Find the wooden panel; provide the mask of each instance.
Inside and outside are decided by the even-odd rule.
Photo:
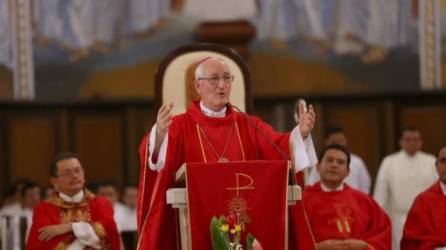
[[[8,133],[9,137],[8,143],[9,153],[9,162],[11,179],[15,179],[25,177],[37,182],[42,185],[49,186],[49,166],[51,161],[54,156],[56,148],[56,137],[57,129],[55,119],[51,117],[45,117],[45,115],[27,117],[14,116],[9,119]]]
[[[71,134],[73,138],[74,150],[78,154],[86,173],[86,179],[90,182],[108,179],[115,181],[118,185],[122,185],[125,178],[124,163],[125,159],[123,122],[121,117],[117,115],[104,115],[98,112],[97,114],[79,115],[72,116],[74,126]]]
[[[273,107],[274,104],[267,103],[263,102],[265,103],[255,103],[254,106],[253,115],[260,117],[263,121],[269,124],[273,127],[277,129],[278,124],[275,122],[274,105]]]
[[[142,109],[132,109],[127,112],[127,120],[128,124],[127,129],[128,145],[127,150],[128,160],[128,164],[126,169],[127,173],[127,178],[125,181],[126,184],[138,184],[138,179],[140,166],[139,151],[139,146],[144,135],[149,132],[155,121],[154,115],[152,110]]]
[[[7,165],[6,160],[7,153],[5,143],[6,145],[5,130],[5,126],[4,128],[5,120],[4,115],[0,110],[0,183],[3,183],[3,185],[0,185],[0,201],[1,203],[3,197],[1,196],[4,194],[6,185],[9,185],[9,180],[5,177],[9,174],[9,169]]]
[[[372,179],[374,179],[381,160],[380,146],[382,143],[381,130],[379,120],[379,110],[372,104],[368,105],[359,105],[339,106],[327,105],[325,109],[325,117],[324,117],[326,126],[334,125],[338,125],[344,128],[348,141],[348,146],[352,152],[358,155],[363,159],[367,166],[371,175]]]
[[[423,142],[423,151],[430,152],[428,153],[436,154],[440,148],[446,144],[446,107],[442,106],[433,106],[429,107],[403,107],[401,111],[400,118],[400,124],[401,128],[408,127],[406,126],[414,127],[419,129],[422,136]]]
[[[267,101],[269,102],[260,102],[253,104],[255,106],[253,115],[260,117],[263,121],[271,125],[275,130],[283,132],[289,131],[294,128],[296,124],[294,120],[294,103],[290,102]]]

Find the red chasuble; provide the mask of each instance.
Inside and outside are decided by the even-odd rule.
[[[303,194],[303,200],[315,239],[317,243],[330,239],[336,239],[340,240],[349,239],[358,239],[367,242],[369,246],[365,249],[391,249],[391,225],[390,220],[386,214],[376,202],[372,198],[365,194],[346,185],[342,191],[326,192],[321,190],[320,181],[314,185],[306,189]]]
[[[97,197],[89,191],[86,191],[84,200],[79,203],[69,203],[65,202],[60,198],[58,193],[51,196],[46,200],[39,203],[34,209],[32,225],[28,239],[26,249],[31,250],[41,250],[66,249],[75,239],[74,233],[69,233],[62,235],[56,236],[47,242],[43,242],[38,239],[39,235],[39,229],[46,226],[66,223],[83,221],[90,223],[93,227],[97,236],[101,241],[102,249],[118,250],[120,247],[119,235],[113,217],[113,207],[107,200],[101,197]]]
[[[403,237],[401,241],[401,250],[430,250],[439,247],[446,247],[446,197],[442,192],[439,181],[427,190],[417,196],[409,212],[404,228]]]
[[[203,115],[199,107],[199,102],[195,101],[185,113],[174,117],[168,133],[168,147],[164,169],[157,173],[148,169],[148,135],[144,138],[140,146],[141,170],[139,189],[138,221],[139,237],[138,250],[155,250],[159,249],[168,250],[180,248],[179,236],[176,229],[175,211],[166,201],[165,193],[174,183],[174,176],[176,172],[183,163],[217,162],[219,158],[223,157],[230,161],[267,160],[284,160],[279,152],[265,139],[259,133],[241,114],[228,108],[225,118],[213,118]],[[303,209],[302,204],[298,202],[298,204],[290,209],[290,220],[292,225],[290,230],[293,234],[290,240],[292,249],[314,249],[314,244]],[[279,133],[274,131],[271,126],[263,122],[258,117],[250,116],[249,119],[285,152],[289,152],[289,133]]]

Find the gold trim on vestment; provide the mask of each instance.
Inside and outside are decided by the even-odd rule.
[[[196,125],[197,133],[199,140],[202,153],[202,158],[203,156],[204,163],[207,163],[206,154],[205,156],[204,147],[202,141],[201,134],[199,129],[199,125],[197,122]]]
[[[202,140],[201,135],[199,128],[199,124],[197,123],[196,122],[196,126],[198,137],[199,140],[202,153],[202,156],[204,160],[204,163],[207,163],[207,160],[206,155],[204,149],[204,145]],[[245,161],[246,161],[244,149],[241,141],[241,137],[240,135],[238,126],[236,120],[234,123],[235,125],[239,143],[242,155],[242,160]]]

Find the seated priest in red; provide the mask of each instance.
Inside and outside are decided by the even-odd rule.
[[[139,249],[161,249],[166,250],[177,249],[178,237],[175,226],[175,214],[171,206],[166,204],[165,192],[174,182],[174,175],[183,163],[206,163],[230,161],[267,160],[285,160],[294,159],[296,169],[301,170],[317,161],[310,133],[314,127],[316,115],[311,104],[306,111],[303,104],[299,108],[300,123],[291,132],[281,133],[274,131],[271,126],[267,124],[257,117],[244,114],[235,110],[230,103],[230,95],[234,77],[224,60],[217,57],[207,57],[198,62],[195,72],[194,86],[199,98],[193,102],[185,113],[173,116],[171,112],[174,104],[163,105],[158,111],[156,123],[149,134],[142,140],[140,148],[141,170],[138,215],[140,238]],[[306,246],[300,249],[314,249],[314,243],[306,223],[302,206],[293,206],[297,215],[290,214],[290,219],[295,227],[290,229],[293,233],[300,235],[290,239],[293,244],[308,244],[313,246]]]
[[[403,236],[401,243],[401,250],[446,250],[446,146],[442,147],[437,156],[436,163],[436,167],[439,177],[439,181],[422,193],[417,196],[410,210],[404,227]]]
[[[317,250],[334,249],[354,250],[373,249],[378,250],[391,249],[391,223],[389,217],[371,197],[358,190],[352,188],[343,182],[349,173],[350,153],[346,146],[335,144],[330,144],[325,147],[319,156],[320,160],[316,167],[320,175],[321,180],[312,186],[306,188],[303,194],[303,201],[317,245]]]
[[[28,240],[25,249],[32,250],[67,249],[72,250],[76,249],[80,250],[85,249],[107,249],[116,250],[120,249],[120,243],[119,236],[116,225],[113,218],[113,207],[105,198],[96,196],[84,188],[85,181],[84,176],[84,171],[78,158],[75,154],[69,153],[64,153],[57,156],[53,161],[50,168],[51,178],[50,180],[56,191],[45,200],[40,202],[34,209],[33,220]]]

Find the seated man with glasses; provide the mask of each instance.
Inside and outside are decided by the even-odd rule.
[[[173,103],[163,105],[158,111],[157,120],[150,133],[142,141],[140,150],[141,164],[142,162],[138,218],[139,222],[140,240],[139,249],[162,249],[167,250],[176,249],[178,242],[175,223],[175,216],[173,208],[166,204],[165,198],[166,190],[174,183],[174,175],[183,163],[203,162],[208,163],[236,161],[263,160],[288,160],[293,157],[297,169],[301,170],[314,164],[316,160],[314,149],[310,134],[314,126],[316,114],[312,106],[304,113],[304,106],[300,107],[300,123],[291,132],[281,133],[274,131],[271,126],[267,124],[257,117],[246,115],[234,109],[230,102],[231,87],[234,77],[224,60],[216,57],[207,57],[198,62],[195,72],[194,88],[200,98],[194,101],[185,113],[176,116],[172,116]],[[313,249],[314,245],[306,222],[300,221],[292,226],[305,227],[292,231],[300,234],[302,238],[292,242],[298,241],[302,249]],[[297,249],[296,245],[290,249]],[[295,208],[301,209],[300,205]]]
[[[26,248],[30,250],[59,249],[120,249],[119,235],[113,217],[113,207],[105,198],[96,196],[92,193],[84,188],[85,181],[83,169],[80,162],[75,154],[69,153],[64,153],[57,156],[51,164],[50,168],[51,178],[50,180],[56,191],[44,201],[40,202],[34,209],[33,221]]]

